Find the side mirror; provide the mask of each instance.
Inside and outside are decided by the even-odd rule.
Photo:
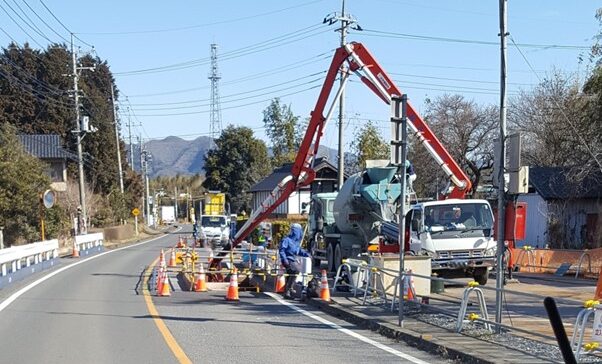
[[[308,202],[302,202],[301,205],[302,210],[305,210],[307,208],[308,204]]]

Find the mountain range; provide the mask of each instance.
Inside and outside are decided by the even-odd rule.
[[[213,147],[213,139],[207,136],[202,136],[192,140],[187,140],[174,136],[170,136],[160,140],[153,140],[149,141],[144,144],[145,149],[152,155],[152,159],[149,165],[149,176],[152,178],[159,176],[166,176],[203,174],[204,158],[205,154]],[[319,146],[318,157],[325,156],[331,161],[337,161],[337,150],[324,146]],[[140,150],[139,145],[134,145],[134,166],[136,170],[140,171]]]

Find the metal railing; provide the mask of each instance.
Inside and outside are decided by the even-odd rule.
[[[578,262],[578,266],[575,273],[575,279],[577,279],[581,270],[582,262],[583,264],[583,260],[586,256],[588,259],[588,273],[592,274],[591,258],[588,252],[586,251],[584,251],[581,255]]]

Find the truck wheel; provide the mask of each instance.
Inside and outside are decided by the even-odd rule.
[[[334,271],[336,272],[341,264],[342,264],[342,257],[340,244],[336,244],[334,251],[334,260],[335,264]]]
[[[333,243],[329,243],[327,247],[327,255],[328,267],[328,271],[335,271],[335,263]]]
[[[488,277],[488,269],[486,268],[478,268],[474,270],[473,276],[474,280],[480,284],[478,285],[484,285],[487,283]]]

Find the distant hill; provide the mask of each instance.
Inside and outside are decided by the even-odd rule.
[[[202,136],[192,140],[185,140],[174,136],[170,136],[160,140],[152,140],[144,144],[145,148],[152,154],[152,161],[149,165],[149,174],[151,178],[159,176],[192,175],[199,173],[203,175],[204,157],[208,150],[213,147],[213,139],[207,136]],[[328,160],[336,164],[337,158],[337,150],[324,146],[320,146],[318,156],[326,156]],[[140,155],[138,145],[134,145],[134,165],[136,170],[140,171]]]

